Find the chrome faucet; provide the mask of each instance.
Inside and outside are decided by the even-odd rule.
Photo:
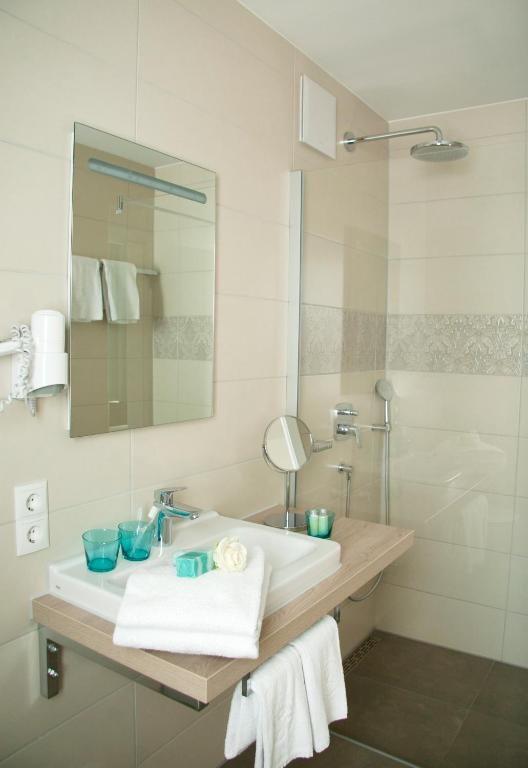
[[[356,441],[358,447],[360,447],[361,443],[360,429],[361,429],[359,425],[342,423],[338,423],[335,430],[336,434],[336,437],[354,437]]]
[[[167,488],[156,491],[154,504],[148,516],[152,519],[155,528],[153,546],[170,545],[172,542],[172,521],[176,519],[188,519],[193,520],[199,517],[201,510],[192,506],[185,504],[176,502],[174,497],[176,493],[186,490],[185,486],[181,487]]]

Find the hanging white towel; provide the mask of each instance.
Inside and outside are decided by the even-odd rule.
[[[74,322],[88,322],[99,321],[103,319],[103,307],[102,290],[99,260],[82,256],[72,255],[72,296],[71,317]]]
[[[300,657],[294,647],[286,646],[251,674],[250,692],[247,697],[242,697],[241,682],[236,688],[232,699],[225,744],[225,758],[232,759],[256,740],[255,768],[282,768],[294,759],[313,757],[311,725]]]
[[[327,615],[291,643],[298,653],[301,659],[307,695],[313,738],[313,746],[317,753],[329,747],[330,739],[328,724],[336,720],[345,719],[347,715],[347,705],[346,692],[337,625],[332,617]]]
[[[127,262],[103,259],[103,285],[106,316],[109,323],[123,324],[136,323],[140,318],[140,303],[137,282],[137,269],[135,265]]]
[[[241,572],[212,571],[194,579],[177,577],[174,566],[157,566],[144,568],[129,577],[118,615],[113,639],[115,644],[133,647],[184,653],[215,655],[233,658],[258,658],[259,641],[271,570],[265,563],[264,554],[260,547],[254,547],[249,551],[247,568]]]

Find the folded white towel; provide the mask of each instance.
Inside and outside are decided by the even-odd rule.
[[[259,640],[271,569],[266,564],[261,547],[253,547],[248,554],[248,565],[244,571],[232,573],[219,570],[214,570],[195,579],[177,577],[174,566],[156,566],[142,569],[129,577],[114,631],[114,643],[125,646],[185,653],[215,655],[233,658],[258,658]]]
[[[103,259],[103,282],[106,316],[109,323],[123,324],[136,323],[140,318],[140,303],[136,277],[137,277],[137,268],[133,263]]]
[[[309,707],[314,750],[320,752],[327,748],[330,742],[329,723],[347,718],[347,703],[346,692],[337,625],[334,619],[329,616],[325,616],[291,643],[298,653],[301,659]]]
[[[88,322],[99,321],[103,319],[103,309],[102,290],[99,260],[82,256],[72,255],[72,296],[71,317],[74,322]]]
[[[242,697],[241,682],[236,688],[232,699],[225,744],[225,757],[230,760],[246,749],[252,742],[256,741],[255,768],[282,768],[295,758],[307,758],[313,756],[311,725],[300,657],[294,648],[286,646],[251,674],[249,697]]]

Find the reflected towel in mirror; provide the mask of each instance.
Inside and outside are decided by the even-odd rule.
[[[103,259],[103,290],[106,316],[109,323],[123,324],[136,323],[140,318],[140,306],[139,293],[137,285],[137,269],[135,265],[128,262]]]
[[[103,302],[99,260],[82,256],[72,255],[72,292],[71,315],[72,321],[85,323],[103,320]]]

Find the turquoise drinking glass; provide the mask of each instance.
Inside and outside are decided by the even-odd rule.
[[[140,561],[148,559],[151,550],[154,528],[153,523],[140,520],[123,521],[118,525],[121,547],[124,558],[131,561]]]
[[[116,566],[120,543],[119,531],[115,529],[91,529],[82,534],[87,565],[88,569],[94,572],[107,572],[113,570]]]
[[[329,510],[324,508],[316,508],[305,511],[305,517],[308,535],[320,538],[329,538],[331,534],[335,516],[335,514]]]

